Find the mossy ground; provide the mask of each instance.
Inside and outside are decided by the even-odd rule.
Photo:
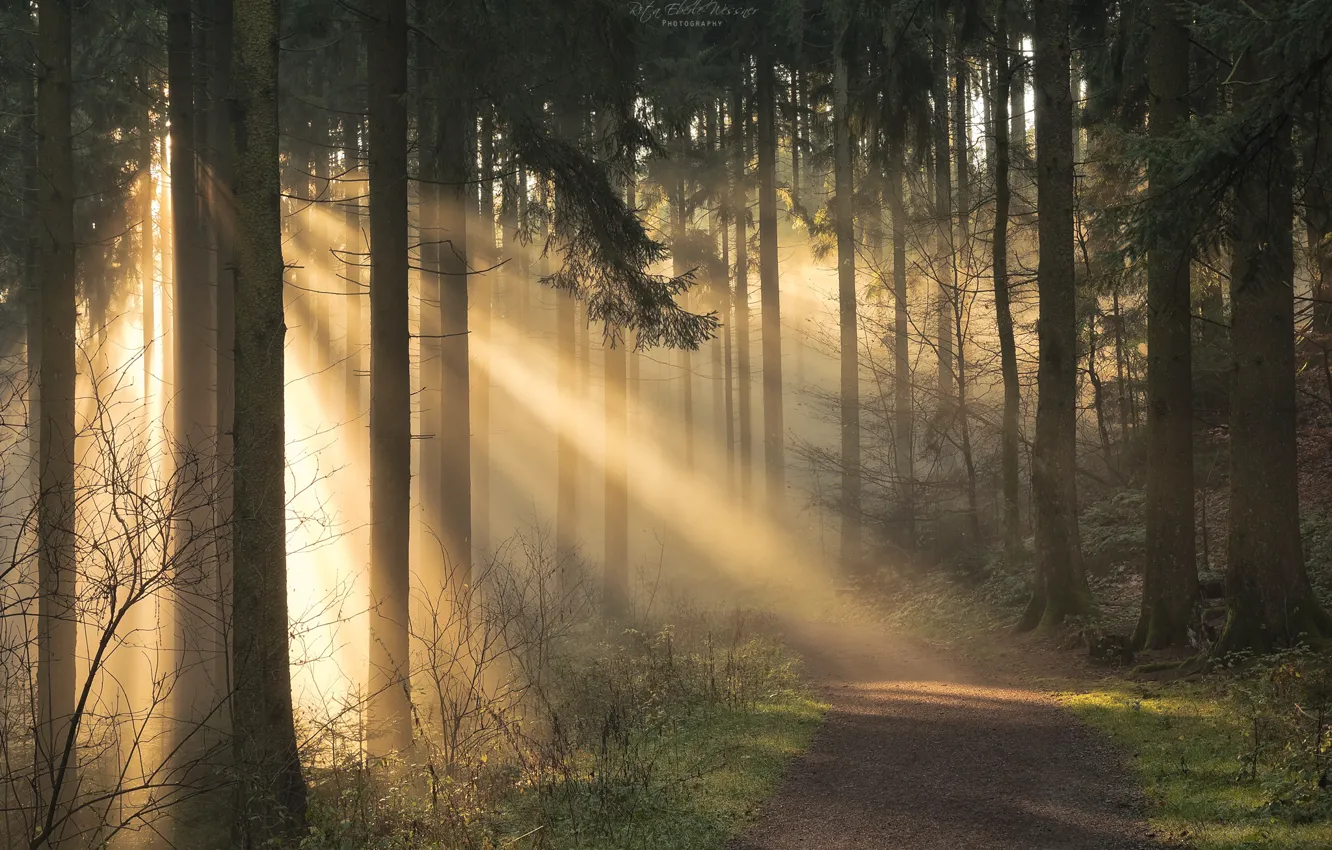
[[[1149,821],[1163,840],[1199,850],[1332,848],[1332,822],[1295,823],[1272,815],[1261,779],[1247,777],[1241,755],[1246,749],[1246,727],[1241,715],[1214,682],[1139,683],[1110,681],[1085,692],[1060,694],[1061,703],[1086,723],[1103,732],[1125,751],[1144,791]]]

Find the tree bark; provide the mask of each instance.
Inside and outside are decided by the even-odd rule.
[[[1305,569],[1300,535],[1296,432],[1297,400],[1294,341],[1293,154],[1289,120],[1276,129],[1272,138],[1258,145],[1236,187],[1230,275],[1232,314],[1232,403],[1230,421],[1230,510],[1227,579],[1228,619],[1213,653],[1219,658],[1244,649],[1265,652],[1332,635],[1332,623],[1316,599]],[[1269,54],[1256,48],[1242,55],[1233,75],[1237,85],[1235,109],[1253,108],[1259,84],[1276,71]],[[1279,4],[1268,2],[1259,7],[1274,12]]]
[[[1146,556],[1141,616],[1132,639],[1135,646],[1156,649],[1186,644],[1198,591],[1195,549],[1192,390],[1190,257],[1188,233],[1171,233],[1153,246],[1148,267],[1148,377],[1146,484]],[[1152,21],[1149,50],[1150,136],[1159,139],[1169,138],[1187,120],[1189,87],[1189,35],[1177,9],[1170,0],[1154,0],[1151,11]],[[1163,161],[1149,166],[1149,192],[1166,193],[1177,185],[1179,178]]]
[[[235,209],[235,467],[233,551],[235,565],[232,604],[234,646],[233,751],[237,784],[237,812],[232,826],[235,843],[246,850],[272,846],[275,841],[303,835],[306,800],[293,720],[288,635],[286,551],[284,349],[286,330],[283,312],[283,265],[281,230],[278,98],[278,0],[237,0],[234,10],[230,111]]]
[[[37,5],[37,166],[41,175],[38,199],[40,300],[39,432],[37,686],[36,768],[38,772],[36,834],[33,847],[76,847],[71,808],[79,781],[78,720],[75,703],[77,626],[75,540],[73,531],[75,512],[76,273],[74,235],[74,194],[71,120],[72,13],[68,0],[41,0]]]
[[[473,454],[472,468],[473,502],[472,530],[474,549],[484,559],[490,547],[489,535],[491,491],[490,468],[490,444],[491,392],[487,357],[476,357],[471,362]],[[495,231],[496,213],[494,197],[495,147],[495,125],[493,109],[488,107],[483,111],[480,131],[481,165],[480,241],[483,254],[479,261],[482,267],[489,268],[496,262]],[[495,286],[493,273],[475,276],[473,281],[476,317],[474,330],[483,346],[488,345],[492,337],[492,320]]]
[[[909,341],[909,312],[906,250],[905,161],[904,143],[895,141],[890,144],[890,160],[888,178],[893,250],[894,325],[894,441],[895,469],[901,494],[902,511],[905,518],[905,547],[913,551],[916,543],[913,419]]]
[[[436,372],[441,395],[438,436],[440,457],[438,502],[441,514],[440,538],[445,550],[446,586],[456,598],[472,580],[472,473],[468,256],[470,218],[477,195],[469,182],[476,167],[470,125],[474,113],[464,94],[449,92],[441,98],[439,132],[440,166],[439,247],[441,276],[439,306],[440,355]]]
[[[758,156],[760,223],[760,275],[761,297],[765,478],[770,511],[781,515],[785,496],[784,438],[781,327],[776,200],[775,72],[771,52],[764,49],[758,55],[756,95],[758,112],[757,142]]]
[[[1075,305],[1074,208],[1070,84],[1070,0],[1036,0],[1033,8],[1036,104],[1039,265],[1038,273],[1040,354],[1038,372],[1039,397],[1033,453],[1033,493],[1036,522],[1036,576],[1034,594],[1018,626],[1022,629],[1057,626],[1068,616],[1090,611],[1090,596],[1080,558],[1076,481],[1077,321]]]
[[[841,557],[843,569],[852,574],[859,573],[861,566],[860,394],[859,389],[858,326],[854,234],[853,182],[848,104],[848,73],[843,34],[834,49],[834,145],[835,219],[838,265],[840,380],[841,476]]]
[[[1023,527],[1021,522],[1019,465],[1020,389],[1008,277],[1008,230],[1011,201],[1009,178],[1011,150],[1009,136],[1009,89],[1012,83],[1008,50],[1008,0],[998,0],[996,15],[996,41],[993,104],[995,199],[995,220],[992,241],[992,271],[1003,386],[1003,407],[1001,437],[1001,466],[1003,513],[1003,545],[1007,564],[1015,565],[1023,559]]]
[[[167,14],[173,262],[174,330],[173,442],[175,459],[173,585],[176,680],[172,689],[171,750],[175,764],[186,771],[186,783],[207,783],[202,762],[217,743],[216,710],[223,697],[226,682],[215,680],[223,632],[214,613],[218,607],[217,543],[212,532],[217,495],[216,432],[217,416],[212,393],[216,330],[199,209],[198,176],[199,165],[192,10],[190,0],[172,0]],[[200,818],[208,817],[204,798],[195,798],[178,808],[177,825],[186,843],[206,841]]]
[[[744,108],[743,95],[745,76],[742,69],[738,83],[733,92],[732,145],[734,160],[731,189],[735,231],[735,279],[734,304],[738,378],[739,488],[741,505],[750,505],[752,498],[753,475],[752,374],[750,351],[750,313],[748,279],[748,200],[745,182],[748,153],[746,126],[749,112]]]
[[[368,33],[370,94],[369,201],[371,256],[370,322],[371,589],[368,751],[375,757],[407,749],[412,740],[409,711],[410,480],[411,432],[408,307],[407,90],[407,35],[406,0],[380,0]]]

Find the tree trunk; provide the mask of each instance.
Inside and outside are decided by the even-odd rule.
[[[440,149],[439,256],[441,274],[438,329],[441,336],[436,377],[441,390],[439,429],[436,438],[439,444],[438,502],[441,518],[440,539],[445,551],[446,586],[456,598],[472,580],[472,470],[469,335],[468,219],[475,207],[475,193],[468,181],[473,177],[475,157],[470,128],[474,106],[460,93],[441,97],[439,119]]]
[[[890,160],[888,177],[893,249],[894,333],[894,439],[895,469],[901,493],[902,510],[905,517],[905,548],[914,550],[916,538],[915,528],[913,412],[912,408],[906,247],[905,168],[905,155],[903,142],[895,141],[890,144]]]
[[[1070,48],[1070,0],[1034,0],[1035,33],[1034,37],[1037,147],[1037,185],[1039,217],[1038,330],[1040,345],[1038,376],[1039,397],[1033,455],[1033,492],[1036,521],[1036,581],[1033,595],[1018,628],[1057,627],[1068,616],[1090,611],[1090,597],[1080,559],[1076,480],[1077,325],[1075,302],[1073,167],[1069,72]]]
[[[852,574],[858,573],[861,568],[860,398],[859,387],[858,328],[855,253],[853,226],[853,182],[848,104],[848,70],[844,52],[844,32],[834,49],[834,122],[835,218],[838,264],[838,291],[840,339],[841,515],[841,557],[843,569]]]
[[[234,842],[246,850],[270,846],[279,839],[295,839],[304,834],[306,799],[293,722],[288,633],[286,550],[283,274],[281,229],[278,100],[278,0],[236,0],[232,60],[231,135],[234,153],[235,243],[235,467],[233,553],[235,563],[232,618],[234,642],[233,752],[238,790]]]
[[[1020,512],[1019,448],[1020,410],[1020,389],[1008,277],[1008,230],[1011,200],[1009,177],[1011,150],[1009,140],[1009,89],[1012,83],[1007,48],[1008,0],[999,0],[996,15],[996,43],[994,77],[993,109],[995,196],[995,218],[992,242],[993,283],[1003,385],[1003,408],[1001,438],[1001,466],[1003,513],[1003,543],[1006,562],[1010,565],[1017,565],[1023,558],[1023,529]]]
[[[368,749],[373,756],[384,756],[408,748],[412,739],[409,712],[410,477],[411,433],[408,305],[407,92],[407,45],[406,0],[380,0],[369,33],[369,207],[371,250],[370,324],[371,592]]]
[[[79,781],[77,744],[79,726],[75,703],[77,630],[75,540],[73,532],[75,510],[76,271],[74,237],[74,196],[71,121],[71,10],[68,0],[39,0],[38,5],[37,165],[41,175],[39,195],[40,345],[39,389],[38,604],[37,641],[38,654],[36,755],[38,782],[34,847],[75,847],[72,806]]]
[[[955,295],[952,284],[955,259],[952,228],[951,169],[950,162],[948,85],[949,81],[946,56],[947,30],[945,6],[940,3],[935,6],[934,42],[933,51],[932,131],[935,219],[933,275],[937,281],[938,299],[935,310],[937,321],[936,349],[938,369],[937,391],[939,408],[946,408],[953,399],[954,390],[953,337],[953,306]]]
[[[749,114],[742,103],[745,76],[743,72],[733,93],[732,144],[735,159],[731,188],[735,230],[735,279],[734,302],[738,378],[739,490],[742,505],[750,505],[752,498],[753,465],[752,388],[752,367],[750,353],[750,299],[748,285],[748,201],[746,187],[746,170],[749,150],[746,129]]]
[[[174,303],[174,336],[173,439],[175,466],[173,576],[176,680],[172,689],[172,737],[170,747],[176,768],[185,770],[188,784],[205,782],[203,761],[209,748],[216,746],[216,709],[224,695],[225,681],[214,681],[223,632],[214,614],[218,604],[217,548],[211,532],[217,495],[215,430],[217,419],[212,392],[216,328],[199,212],[197,148],[192,10],[190,0],[172,0],[168,10],[168,55]],[[200,819],[209,817],[204,799],[196,798],[178,808],[177,828],[186,830],[185,844],[208,840]]]
[[[765,476],[770,511],[781,514],[785,496],[784,442],[781,327],[776,204],[776,148],[774,67],[770,51],[760,51],[757,64],[758,154],[760,224],[760,256]]]
[[[1236,188],[1231,269],[1233,376],[1230,427],[1230,511],[1227,580],[1228,619],[1213,653],[1219,658],[1244,649],[1265,652],[1332,635],[1332,623],[1317,601],[1305,570],[1300,535],[1296,432],[1297,398],[1294,341],[1292,150],[1290,122],[1284,122],[1271,140],[1256,148]],[[1256,85],[1277,71],[1268,55],[1256,48],[1242,56],[1235,70],[1237,111],[1253,108]],[[1277,3],[1258,4],[1266,11],[1276,11]]]
[[[422,523],[415,540],[417,570],[427,599],[433,604],[443,584],[444,568],[438,541],[442,539],[442,456],[443,398],[439,367],[443,342],[439,306],[441,297],[440,164],[442,136],[439,126],[439,101],[440,79],[428,43],[423,39],[417,41],[416,69],[419,104],[417,127],[419,141],[418,226],[420,248],[419,291],[419,379],[418,404],[420,427],[418,489]]]
[[[1148,378],[1146,484],[1146,555],[1141,616],[1132,640],[1135,646],[1156,649],[1186,644],[1198,591],[1195,551],[1191,336],[1190,233],[1172,233],[1153,248],[1148,266]],[[1187,120],[1189,87],[1189,34],[1171,0],[1155,0],[1152,5],[1152,24],[1149,50],[1150,136],[1166,139]],[[1149,168],[1150,192],[1171,192],[1180,178],[1158,161]]]
[[[791,193],[792,206],[797,208],[801,205],[799,199],[801,192],[800,145],[800,121],[801,107],[800,74],[798,69],[793,69],[791,75],[791,166],[792,170]]]
[[[485,356],[471,360],[472,386],[474,457],[472,462],[473,502],[472,530],[474,547],[481,558],[485,558],[490,547],[489,533],[491,492],[490,471],[490,442],[491,396],[488,361]],[[482,268],[490,268],[496,261],[494,184],[495,160],[495,126],[493,109],[488,107],[483,112],[480,131],[481,159],[481,177],[480,238],[483,254],[479,261]],[[474,332],[478,334],[480,345],[487,346],[492,338],[492,320],[494,289],[494,273],[473,276],[476,317]]]
[[[152,125],[149,67],[148,62],[140,60],[138,81],[145,97],[139,141],[139,188],[137,198],[139,205],[140,229],[140,265],[141,319],[143,328],[142,375],[143,386],[141,400],[148,417],[152,417],[152,387],[155,373],[151,354],[156,335],[155,328],[155,263],[153,202],[155,194],[155,187],[151,169],[154,155],[154,137]],[[145,442],[149,438],[145,432]]]
[[[1008,44],[1013,58],[1012,84],[1009,92],[1010,104],[1010,142],[1014,158],[1019,165],[1019,169],[1025,168],[1030,162],[1030,149],[1027,130],[1026,91],[1029,67],[1023,48],[1023,29],[1015,25],[1010,28]]]

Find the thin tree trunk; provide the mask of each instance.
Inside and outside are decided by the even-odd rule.
[[[72,805],[79,782],[78,721],[75,698],[77,630],[75,540],[73,532],[75,509],[76,274],[74,236],[74,195],[71,120],[71,9],[68,0],[38,0],[37,166],[41,175],[38,203],[41,225],[39,229],[40,311],[39,432],[37,684],[36,753],[38,807],[33,847],[75,847]]]
[[[1020,389],[1008,277],[1008,230],[1011,201],[1009,174],[1011,151],[1009,140],[1009,90],[1012,80],[1009,68],[1008,39],[1008,0],[999,0],[996,15],[996,45],[994,74],[993,111],[995,194],[995,219],[992,242],[992,271],[1003,386],[1003,408],[1001,438],[1001,467],[1003,510],[1003,543],[1006,562],[1011,565],[1017,565],[1023,558],[1023,528],[1021,519],[1019,465]]]
[[[473,502],[472,526],[474,546],[480,557],[485,558],[490,547],[489,535],[491,491],[490,466],[490,440],[491,398],[488,362],[486,356],[472,359],[472,386],[474,457],[472,462]],[[480,239],[483,256],[478,259],[483,268],[493,267],[495,260],[495,211],[493,174],[495,170],[495,126],[493,109],[487,107],[481,116],[481,176]],[[482,347],[490,344],[494,293],[495,287],[493,274],[476,275],[473,281],[476,316],[475,329]]]
[[[844,32],[834,49],[834,122],[835,218],[838,264],[838,294],[839,312],[841,468],[841,559],[843,569],[852,574],[858,573],[861,568],[860,398],[859,388],[858,325],[854,233],[853,182],[848,104],[848,72],[843,43],[846,36]]]
[[[344,418],[350,437],[356,444],[360,444],[364,424],[360,420],[364,410],[364,386],[367,369],[364,357],[364,304],[369,292],[363,282],[362,268],[367,263],[366,246],[363,231],[360,196],[364,193],[363,183],[349,181],[343,190],[344,241],[344,267],[346,299],[346,360],[343,371],[344,397]],[[359,121],[345,115],[342,120],[341,140],[347,168],[360,161]],[[359,65],[359,44],[354,42],[350,47],[353,61]]]
[[[1332,635],[1332,620],[1319,605],[1306,573],[1300,539],[1296,431],[1297,398],[1294,341],[1293,154],[1289,122],[1277,129],[1273,138],[1254,152],[1236,189],[1231,271],[1233,375],[1230,427],[1230,509],[1227,581],[1228,619],[1213,653],[1220,657],[1242,650],[1265,652]],[[1237,85],[1235,109],[1253,109],[1255,90],[1276,70],[1267,54],[1257,48],[1242,55],[1233,75]],[[1264,1],[1258,8],[1275,13],[1281,4]]]
[[[938,292],[935,313],[937,321],[936,348],[938,368],[938,405],[942,409],[952,403],[954,392],[953,335],[953,305],[956,294],[953,290],[952,277],[955,272],[955,248],[953,244],[948,89],[949,78],[946,57],[947,29],[945,6],[936,3],[934,33],[933,60],[932,125],[933,135],[935,220],[933,275],[937,281]]]
[[[433,604],[444,580],[444,565],[438,542],[442,524],[442,452],[443,398],[439,367],[443,342],[440,309],[441,289],[440,258],[441,254],[439,169],[442,138],[439,126],[439,75],[428,43],[423,39],[417,42],[416,66],[419,106],[417,129],[419,141],[418,224],[421,265],[418,274],[420,295],[419,320],[420,335],[418,360],[420,372],[418,398],[420,429],[418,488],[423,522],[415,541],[417,569],[428,600]]]
[[[608,617],[623,617],[628,609],[629,564],[627,451],[628,439],[628,357],[625,339],[612,339],[605,351],[605,402],[604,406],[606,459],[604,484],[605,498],[604,529],[605,541],[604,606]],[[636,207],[634,177],[630,174],[626,187],[627,206],[632,210]]]
[[[408,305],[407,88],[407,31],[406,0],[380,0],[369,33],[370,127],[369,150],[369,205],[371,252],[370,324],[371,595],[369,686],[369,752],[376,757],[407,749],[412,739],[409,712],[410,477],[411,429]]]
[[[231,117],[234,156],[235,240],[235,442],[233,634],[234,640],[233,752],[238,792],[232,837],[243,850],[272,846],[276,840],[297,838],[305,833],[306,790],[301,771],[293,720],[288,635],[286,552],[283,266],[281,227],[278,104],[278,0],[237,0],[234,11]]]
[[[793,207],[799,207],[801,190],[800,145],[800,121],[801,107],[800,74],[798,69],[793,69],[791,75],[791,104],[792,108],[791,123],[791,154],[792,170],[791,199]]]
[[[138,194],[140,225],[140,271],[141,317],[143,327],[142,376],[143,385],[141,399],[148,416],[152,415],[152,387],[155,380],[151,354],[156,335],[155,328],[156,323],[154,297],[155,285],[155,261],[153,204],[155,193],[155,186],[151,171],[154,153],[154,136],[152,127],[149,64],[140,59],[138,80],[145,97],[139,141],[139,185]]]
[[[732,145],[735,158],[732,179],[732,207],[735,219],[735,280],[734,303],[737,349],[739,425],[739,488],[741,504],[751,504],[753,471],[752,383],[752,367],[750,353],[750,315],[748,277],[748,200],[745,182],[748,157],[747,133],[748,111],[744,109],[742,92],[745,76],[742,69],[739,82],[733,93]]]
[[[1033,456],[1033,490],[1036,520],[1036,587],[1018,628],[1056,627],[1068,616],[1090,611],[1090,596],[1080,558],[1076,480],[1077,333],[1075,294],[1073,170],[1069,71],[1070,49],[1070,0],[1035,0],[1035,73],[1040,267],[1038,271],[1040,358],[1038,372],[1039,395]]]
[[[913,419],[910,370],[908,292],[906,251],[905,170],[904,146],[899,140],[890,143],[890,161],[888,177],[893,249],[894,325],[894,439],[895,469],[901,492],[902,509],[905,517],[905,547],[913,551],[916,543]]]
[[[564,579],[566,588],[572,588],[577,582],[577,570],[574,563],[576,553],[578,524],[577,486],[578,478],[578,458],[573,434],[575,413],[578,407],[578,393],[576,369],[576,308],[572,295],[562,292],[556,294],[557,302],[556,318],[557,332],[557,382],[560,405],[559,429],[557,439],[557,491],[556,524],[557,567]],[[566,141],[576,144],[578,140],[579,121],[570,104],[566,104],[559,118]]]
[[[1188,233],[1173,233],[1153,247],[1148,265],[1148,377],[1146,492],[1146,555],[1141,616],[1133,637],[1134,646],[1155,649],[1186,644],[1197,594],[1193,452],[1190,254]],[[1185,23],[1170,0],[1154,0],[1151,10],[1152,21],[1149,51],[1150,136],[1166,139],[1187,120],[1189,88],[1189,36]],[[1180,178],[1161,162],[1149,166],[1150,191],[1154,194],[1171,191]]]
[[[771,51],[760,51],[757,64],[758,152],[760,225],[760,259],[764,413],[765,477],[770,510],[780,515],[785,499],[784,438],[781,327],[776,200],[776,180],[775,75]]]

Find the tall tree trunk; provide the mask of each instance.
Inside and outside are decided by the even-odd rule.
[[[889,147],[888,183],[892,233],[894,309],[894,447],[895,469],[901,493],[902,510],[905,518],[905,547],[913,551],[916,542],[913,419],[910,370],[908,292],[906,249],[905,160],[904,144],[900,141],[891,141]]]
[[[79,782],[78,721],[75,698],[77,626],[75,540],[73,532],[75,508],[76,271],[74,237],[74,195],[71,122],[71,10],[69,0],[40,0],[37,5],[37,165],[41,176],[38,199],[41,308],[39,394],[38,580],[36,762],[38,781],[34,847],[75,847],[72,806]]]
[[[1185,644],[1197,594],[1194,511],[1190,261],[1190,233],[1172,233],[1153,247],[1148,266],[1148,374],[1146,496],[1146,556],[1141,616],[1132,640],[1136,646],[1156,649]],[[1149,51],[1150,136],[1167,139],[1187,120],[1189,88],[1189,35],[1176,7],[1168,0],[1154,0]],[[1148,173],[1152,194],[1172,191],[1180,179],[1164,162],[1152,162]]]
[[[792,171],[791,196],[792,206],[798,208],[800,204],[799,198],[801,193],[800,144],[800,129],[801,99],[800,82],[801,76],[798,69],[793,68],[791,75],[791,162]]]
[[[735,231],[735,280],[734,303],[738,377],[739,487],[741,503],[747,505],[751,503],[753,473],[752,379],[750,349],[750,315],[748,277],[748,200],[745,182],[748,158],[747,133],[748,111],[743,107],[744,70],[733,93],[732,144],[734,163],[731,189]]]
[[[938,370],[938,406],[943,409],[952,403],[954,392],[953,334],[954,291],[952,277],[955,272],[955,250],[952,229],[951,166],[949,135],[949,77],[946,58],[947,26],[945,6],[939,2],[935,7],[933,55],[932,128],[935,219],[933,275],[936,279],[938,291],[936,309],[937,326],[936,347]]]
[[[1010,143],[1015,161],[1019,164],[1019,169],[1025,168],[1030,162],[1030,148],[1028,140],[1026,101],[1026,91],[1029,67],[1023,48],[1023,28],[1017,25],[1016,14],[1010,22],[1009,45],[1013,59],[1012,85],[1009,91],[1010,105]]]
[[[139,185],[137,197],[139,205],[140,229],[140,274],[141,318],[143,331],[142,370],[143,385],[141,399],[148,417],[152,416],[152,387],[155,380],[151,354],[155,337],[155,306],[154,302],[155,278],[154,218],[153,207],[155,187],[151,169],[154,153],[154,135],[152,125],[152,105],[149,70],[149,63],[140,59],[138,81],[145,97],[139,140]]]
[[[681,384],[681,434],[683,442],[685,470],[693,471],[695,454],[695,437],[693,399],[693,371],[692,350],[683,346],[678,353],[680,365],[679,372]],[[678,277],[691,270],[685,264],[684,253],[690,216],[685,204],[686,187],[682,174],[673,180],[670,195],[672,234],[673,275]],[[689,136],[687,131],[676,136],[674,155],[677,159],[676,170],[679,175],[688,161]],[[681,297],[682,304],[687,306],[690,299],[689,293],[684,293]]]
[[[442,395],[438,437],[440,451],[439,492],[437,496],[442,518],[439,534],[445,550],[448,588],[455,598],[472,579],[472,474],[469,318],[468,231],[476,196],[469,180],[473,177],[475,159],[470,128],[474,107],[462,93],[451,92],[440,102],[440,165],[439,248],[441,272],[439,310],[440,353],[437,376]]]
[[[628,396],[628,358],[625,338],[611,340],[605,351],[605,421],[604,524],[605,546],[604,607],[607,615],[612,618],[625,616],[628,606],[629,563],[627,450],[628,440],[627,400]],[[634,177],[631,173],[628,178],[626,188],[627,207],[632,210],[636,207]]]
[[[197,146],[192,5],[188,0],[172,0],[167,12],[173,256],[174,320],[173,446],[175,451],[174,610],[176,680],[172,690],[172,751],[178,767],[188,769],[186,783],[204,783],[202,760],[208,749],[218,743],[205,728],[214,726],[225,683],[213,680],[222,632],[214,614],[217,609],[216,541],[212,539],[213,511],[217,494],[215,429],[217,421],[212,392],[216,330],[199,211]],[[187,831],[186,844],[206,840],[199,817],[208,817],[203,798],[178,808],[178,827]]]
[[[992,271],[1003,386],[1003,408],[1001,438],[1001,466],[1003,513],[1003,542],[1007,564],[1015,565],[1021,561],[1023,554],[1019,469],[1020,389],[1008,277],[1008,230],[1011,200],[1009,177],[1011,150],[1009,139],[1009,89],[1012,83],[1008,49],[1008,0],[999,0],[996,15],[996,39],[993,104],[995,199],[995,218],[992,241]]]
[[[758,112],[758,157],[760,224],[759,232],[763,373],[765,472],[769,509],[780,514],[785,500],[784,438],[781,327],[776,204],[776,147],[774,66],[770,51],[764,50],[758,55],[756,95]]]
[[[1294,341],[1293,156],[1290,123],[1285,121],[1266,144],[1257,145],[1236,189],[1231,269],[1232,339],[1232,399],[1230,422],[1230,511],[1227,580],[1228,619],[1213,653],[1220,657],[1242,650],[1265,652],[1332,635],[1332,621],[1317,602],[1305,569],[1300,537],[1296,431],[1297,398]],[[1256,47],[1242,56],[1233,75],[1237,85],[1235,109],[1253,109],[1258,85],[1277,70],[1269,53]],[[1258,8],[1275,13],[1283,4],[1264,2]]]
[[[369,204],[371,255],[370,324],[371,593],[369,687],[369,752],[376,757],[407,749],[412,739],[409,712],[410,477],[411,433],[408,301],[407,70],[406,0],[380,0],[369,33]]]
[[[574,587],[578,580],[575,562],[579,519],[577,499],[578,459],[574,436],[574,418],[579,405],[577,380],[576,343],[576,306],[573,297],[566,293],[557,293],[556,323],[557,327],[557,383],[561,409],[557,439],[557,491],[556,524],[557,566],[568,588]],[[561,132],[569,143],[578,144],[580,123],[572,104],[566,104],[559,118]]]
[[[215,511],[217,528],[225,528],[232,515],[235,391],[234,344],[235,304],[234,271],[234,241],[233,154],[227,109],[231,97],[231,62],[234,26],[232,0],[211,0],[213,71],[210,81],[210,141],[211,154],[209,190],[216,247],[216,417],[218,472],[219,477]],[[224,533],[219,541],[218,564],[218,620],[224,630],[224,637],[214,659],[214,680],[222,685],[224,694],[229,693],[231,678],[226,636],[231,626],[228,619],[230,589],[234,567],[231,557],[230,542]]]
[[[368,294],[362,270],[367,261],[359,196],[364,193],[359,184],[350,180],[343,190],[344,242],[344,269],[346,293],[346,359],[343,370],[344,420],[350,431],[347,437],[359,445],[364,424],[359,421],[364,409],[363,389],[366,375],[364,327],[364,304]],[[360,120],[345,115],[342,120],[341,141],[347,169],[357,168],[360,160]],[[353,43],[350,51],[359,65],[359,44]]]
[[[471,362],[472,378],[474,456],[472,464],[473,500],[472,526],[474,547],[481,557],[485,558],[491,545],[489,537],[491,490],[490,467],[490,441],[491,395],[488,360],[480,356]],[[480,131],[481,171],[480,241],[484,254],[479,261],[487,269],[495,264],[495,231],[496,213],[494,197],[495,147],[495,125],[493,108],[488,107],[483,111]],[[495,283],[492,274],[474,276],[476,321],[474,330],[483,346],[489,344],[492,337],[492,319]]]
[[[418,488],[422,523],[415,540],[417,570],[427,598],[434,604],[444,578],[443,561],[437,540],[442,540],[442,439],[443,400],[439,366],[444,341],[441,331],[441,277],[440,273],[441,237],[439,226],[441,192],[439,170],[442,135],[440,131],[438,94],[440,79],[432,52],[435,48],[423,38],[416,41],[416,66],[419,109],[417,120],[419,144],[418,220],[421,266],[419,270],[419,377],[418,403],[420,430]]]
[[[1034,34],[1037,152],[1037,187],[1039,212],[1038,331],[1040,346],[1038,377],[1039,396],[1033,454],[1033,491],[1036,520],[1036,576],[1034,593],[1018,627],[1025,629],[1057,626],[1068,616],[1090,611],[1090,596],[1080,558],[1076,479],[1077,335],[1075,296],[1073,170],[1069,73],[1070,49],[1070,0],[1034,0]]]
[[[841,557],[843,569],[854,575],[861,567],[860,397],[859,388],[858,327],[854,233],[853,182],[848,104],[848,71],[844,48],[845,32],[834,49],[834,125],[835,217],[838,263],[838,293],[840,336],[841,515]]]
[[[233,544],[234,574],[232,619],[234,640],[233,753],[238,794],[233,830],[236,845],[247,850],[268,847],[275,841],[303,836],[306,799],[294,728],[288,637],[286,546],[283,274],[281,229],[278,97],[278,0],[236,0],[230,106],[235,211],[235,468]]]

